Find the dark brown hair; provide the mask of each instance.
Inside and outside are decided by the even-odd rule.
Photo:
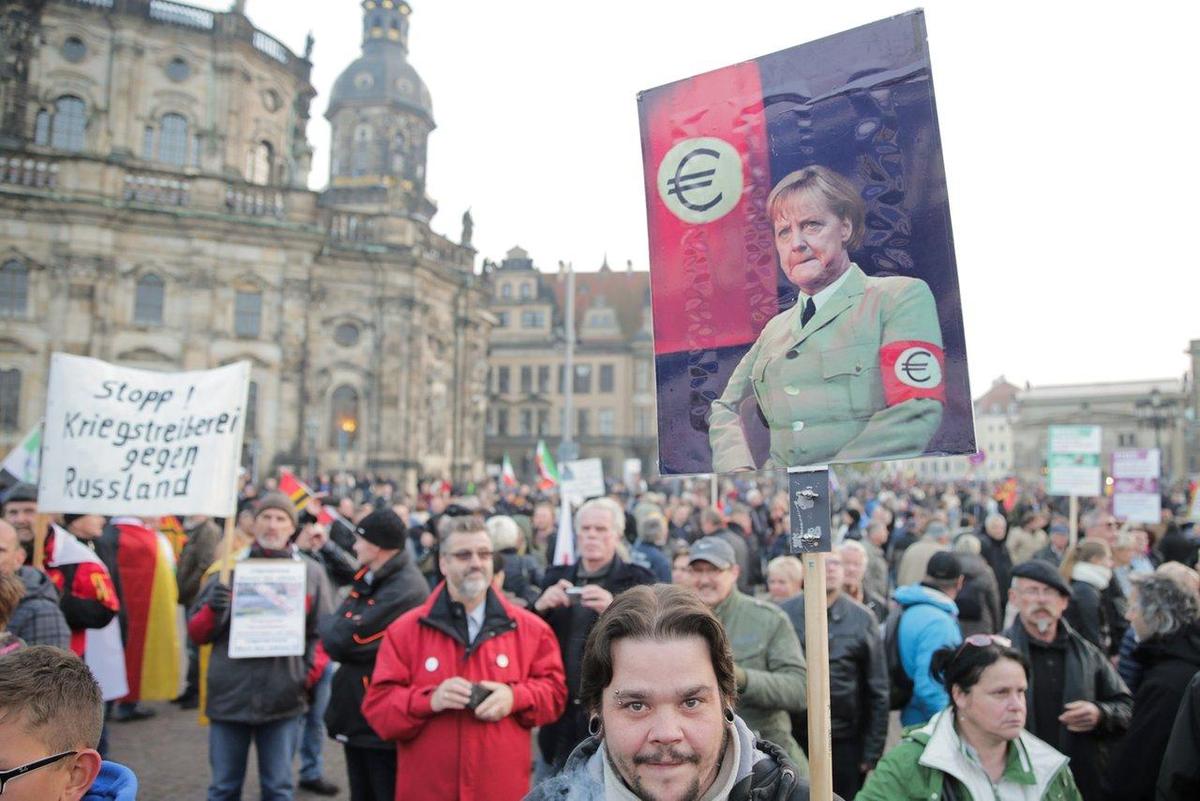
[[[695,636],[704,639],[708,646],[718,688],[725,706],[732,708],[736,697],[736,686],[733,657],[727,636],[719,620],[691,589],[668,584],[635,587],[620,594],[600,617],[588,636],[584,651],[581,675],[580,702],[589,713],[599,713],[603,690],[611,683],[613,675],[612,644],[621,639],[641,639],[661,642]]]
[[[43,743],[51,753],[96,747],[99,742],[103,720],[103,703],[99,686],[84,662],[71,652],[50,646],[38,645],[18,650],[0,658],[0,722],[13,722]]]

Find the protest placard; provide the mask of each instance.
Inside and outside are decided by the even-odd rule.
[[[649,235],[661,474],[710,473],[975,452],[973,413],[957,273],[923,13],[915,11],[643,92],[639,104]],[[817,230],[805,221],[809,212],[821,215],[825,241],[809,241]]]
[[[587,499],[604,495],[605,491],[602,460],[598,457],[564,462],[561,468],[561,491],[566,499],[573,505],[577,506]]]
[[[233,572],[229,650],[230,659],[302,655],[305,651],[305,605],[306,571],[304,563],[297,559],[248,559],[238,563]]]
[[[1161,508],[1161,498],[1159,484],[1161,461],[1161,452],[1157,449],[1127,449],[1113,451],[1111,475],[1113,479],[1113,514],[1120,519],[1134,522],[1154,524],[1160,522]]]
[[[1083,497],[1093,497],[1101,494],[1101,427],[1086,425],[1069,425],[1065,426],[1050,426],[1048,430],[1048,451],[1047,458],[1048,474],[1046,491],[1049,495]]]
[[[236,505],[236,478],[242,444],[250,364],[241,362],[211,370],[169,373],[122,367],[94,359],[55,352],[51,360],[39,487],[39,510],[47,512],[151,516],[171,514],[230,515]]]

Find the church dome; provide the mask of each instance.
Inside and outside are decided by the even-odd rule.
[[[364,13],[362,55],[348,66],[334,83],[326,115],[330,119],[336,111],[345,106],[397,106],[420,114],[433,124],[432,103],[428,89],[414,68],[407,60],[407,42],[409,7],[403,0],[365,0],[362,4]]]

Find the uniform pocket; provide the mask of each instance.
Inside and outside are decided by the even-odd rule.
[[[821,357],[822,375],[829,395],[831,407],[847,409],[856,416],[870,415],[877,409],[873,401],[874,385],[879,383],[878,366],[876,362],[878,355],[877,348],[869,344],[861,344],[822,351]]]

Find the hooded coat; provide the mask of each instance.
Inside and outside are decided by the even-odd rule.
[[[29,645],[47,645],[69,650],[71,646],[71,633],[59,604],[59,592],[47,574],[23,564],[16,573],[25,585],[25,593],[12,615],[7,627],[8,631]]]
[[[1133,714],[1127,733],[1114,752],[1109,775],[1110,797],[1124,801],[1154,801],[1162,756],[1167,750],[1173,724],[1187,692],[1188,684],[1200,670],[1200,623],[1193,622],[1173,634],[1163,637],[1152,637],[1141,643],[1134,652],[1134,657],[1143,667],[1142,678],[1134,697]]]
[[[932,677],[929,667],[933,653],[940,648],[961,643],[962,637],[957,620],[958,609],[953,600],[938,590],[922,585],[908,585],[897,589],[893,597],[904,609],[899,626],[898,640],[901,663],[905,672],[913,681],[913,692],[911,700],[901,713],[901,724],[911,725],[925,722],[948,705],[949,698],[943,685]]]

